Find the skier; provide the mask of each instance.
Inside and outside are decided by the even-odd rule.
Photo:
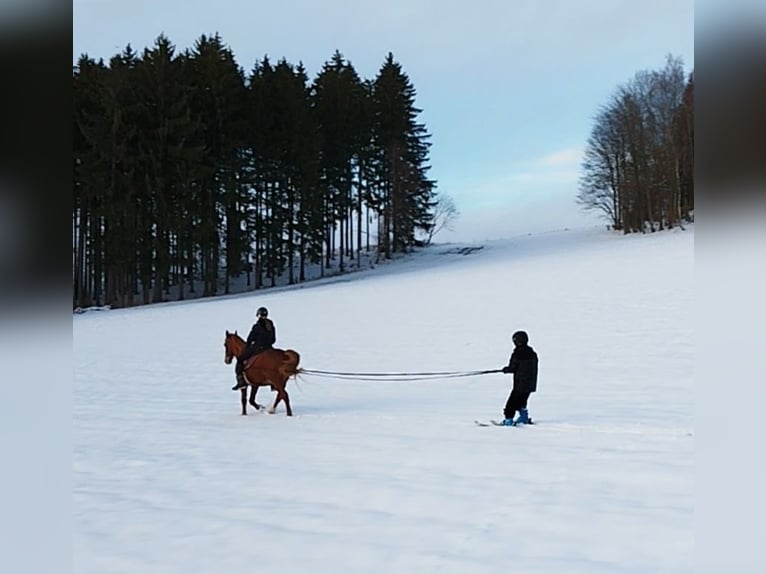
[[[237,384],[231,389],[236,391],[248,385],[244,378],[244,366],[247,359],[259,353],[272,348],[276,341],[276,330],[273,321],[268,318],[268,310],[264,307],[259,307],[256,313],[257,321],[252,327],[247,339],[245,348],[238,358],[235,369],[236,378]]]
[[[512,336],[514,347],[507,366],[503,367],[502,372],[506,374],[513,373],[513,387],[504,408],[504,419],[501,423],[506,426],[514,426],[520,424],[531,424],[532,420],[529,417],[527,406],[529,395],[536,391],[538,370],[538,356],[532,347],[528,345],[528,334],[524,331],[516,331]],[[514,421],[515,412],[519,411],[519,417]]]

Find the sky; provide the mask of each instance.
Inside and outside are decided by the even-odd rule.
[[[130,43],[137,51],[151,45],[162,32],[180,49],[190,48],[200,35],[218,32],[247,72],[264,55],[304,64],[312,79],[337,48],[364,78],[374,78],[390,50],[417,90],[416,104],[432,139],[430,176],[437,180],[439,190],[453,198],[461,214],[452,231],[444,231],[437,240],[469,241],[599,223],[593,215],[585,215],[574,202],[582,153],[597,110],[619,86],[641,70],[662,68],[667,54],[682,57],[687,73],[694,67],[694,1],[550,0],[480,0],[468,2],[393,0],[381,3],[346,0],[286,0],[278,2],[183,0],[150,1],[73,0],[73,60],[83,53],[106,60]]]
[[[695,415],[694,226],[660,233],[624,236],[598,228],[525,236],[492,242],[464,257],[439,245],[349,277],[230,297],[88,313],[72,317],[71,467],[71,565],[77,574],[169,574],[333,572],[475,574],[603,574],[690,573],[695,571]],[[287,384],[294,416],[288,418],[281,404],[274,415],[252,410],[243,418],[232,366],[224,364],[224,331],[246,332],[256,307],[266,305],[277,328],[277,347],[299,351],[304,369],[364,373],[459,372],[498,369],[507,364],[513,330],[525,329],[540,359],[537,391],[528,402],[535,427],[476,427],[474,420],[501,419],[512,377],[497,373],[405,382],[332,379],[307,373]],[[740,553],[722,552],[709,571],[751,571]],[[45,558],[33,529],[22,541],[32,563]],[[27,398],[26,407],[6,414],[38,421]],[[15,496],[9,501],[11,516],[27,514]],[[276,395],[262,387],[257,401],[270,406]],[[721,434],[732,425],[700,425]]]

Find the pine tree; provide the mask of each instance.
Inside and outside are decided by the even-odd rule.
[[[405,251],[416,245],[417,231],[428,232],[433,223],[435,181],[427,179],[430,137],[423,124],[415,121],[421,110],[415,107],[415,89],[399,64],[394,61],[393,55],[389,53],[375,81],[373,100],[375,109],[374,144],[376,151],[377,187],[382,221],[378,238],[379,245],[386,257],[390,258],[393,252]]]
[[[326,265],[330,265],[330,259],[335,251],[333,241],[337,234],[338,239],[339,271],[345,270],[344,255],[353,255],[352,235],[355,209],[358,225],[361,226],[362,191],[362,178],[363,154],[371,139],[371,124],[367,121],[368,107],[368,93],[354,68],[337,50],[329,61],[325,63],[313,85],[313,96],[314,110],[319,126],[322,144],[321,151],[321,180],[327,207],[327,255]]]
[[[148,193],[148,204],[143,210],[145,217],[142,225],[140,246],[143,255],[140,267],[146,299],[149,283],[152,287],[152,302],[161,301],[169,289],[172,249],[176,242],[178,231],[183,225],[181,206],[188,186],[192,184],[193,167],[202,162],[202,153],[197,141],[199,130],[190,108],[190,88],[185,82],[185,58],[175,57],[175,48],[167,38],[161,35],[157,39],[152,49],[146,49],[136,68],[136,88],[144,104],[140,119],[141,138],[139,144],[140,176]],[[216,290],[219,248],[218,234],[214,231],[203,244],[203,249],[209,253],[205,294],[214,294]]]
[[[351,64],[337,50],[312,84],[302,64],[295,66],[282,59],[274,67],[266,56],[256,64],[247,79],[219,35],[199,37],[192,49],[177,55],[169,39],[162,35],[138,57],[129,46],[105,65],[83,55],[73,70],[74,97],[73,188],[73,304],[132,305],[140,292],[145,303],[195,292],[195,280],[202,279],[204,296],[217,294],[221,277],[224,292],[230,292],[230,281],[246,270],[248,283],[259,289],[268,280],[272,286],[286,271],[288,282],[305,281],[307,264],[320,264],[323,271],[337,255],[341,272],[355,252],[359,265],[364,238],[368,251],[375,239],[387,255],[419,245],[418,232],[428,239],[434,231],[435,183],[427,178],[429,135],[418,121],[414,88],[390,53],[375,81],[362,81]],[[376,239],[369,232],[376,221],[381,229]]]
[[[135,160],[138,137],[135,122],[138,104],[132,88],[137,58],[129,44],[121,54],[111,58],[104,96],[106,115],[104,119],[108,130],[103,149],[109,169],[109,183],[105,190],[108,194],[105,200],[108,208],[104,225],[105,255],[106,267],[105,286],[106,302],[118,306],[132,305],[137,288],[135,244],[136,240],[137,190],[135,175]]]
[[[102,119],[106,113],[103,103],[106,68],[103,61],[96,61],[86,55],[82,55],[75,66],[73,76],[73,159],[74,175],[73,198],[74,252],[74,305],[83,307],[102,303],[103,265],[101,221],[103,206],[102,190],[107,186],[107,170],[98,146],[105,139]]]
[[[252,187],[251,199],[246,211],[247,221],[250,238],[253,243],[254,288],[259,289],[263,284],[265,255],[269,248],[267,229],[269,218],[268,198],[274,166],[274,144],[271,135],[275,130],[275,116],[270,113],[273,99],[270,86],[273,80],[273,68],[269,59],[266,55],[261,61],[257,61],[248,78],[248,114],[249,126],[246,142],[250,156],[249,182]]]
[[[241,205],[246,198],[247,191],[241,183],[244,161],[243,151],[247,127],[245,115],[246,97],[244,74],[236,63],[231,50],[224,45],[220,35],[202,36],[195,42],[193,51],[189,55],[189,83],[192,89],[192,104],[199,121],[205,148],[206,175],[195,189],[198,201],[190,202],[200,212],[196,214],[197,225],[202,227],[206,238],[204,256],[206,263],[206,283],[208,292],[212,290],[214,281],[218,276],[218,261],[213,259],[213,243],[220,241],[221,234],[225,256],[224,293],[230,293],[230,279],[245,271],[248,249],[247,235],[242,226],[243,212]]]

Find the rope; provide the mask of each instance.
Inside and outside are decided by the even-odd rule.
[[[346,380],[377,381],[387,381],[397,382],[423,380],[431,380],[453,378],[457,378],[502,372],[502,369],[467,371],[418,372],[398,372],[390,373],[368,372],[341,372],[306,369],[301,369],[301,374],[308,374],[322,377]]]

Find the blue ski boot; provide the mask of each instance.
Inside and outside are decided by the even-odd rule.
[[[506,418],[501,422],[502,426],[514,426],[515,424],[512,418]]]
[[[524,409],[520,409],[519,412],[519,416],[513,424],[515,425],[522,424],[528,424],[530,421],[528,414],[528,410],[526,408]]]

